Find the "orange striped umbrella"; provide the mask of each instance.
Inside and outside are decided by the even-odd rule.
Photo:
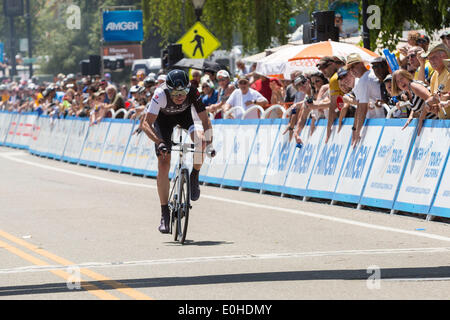
[[[363,60],[370,62],[375,58],[380,56],[376,53],[361,47],[351,44],[339,42],[328,41],[324,41],[302,47],[298,53],[290,59],[285,67],[284,74],[289,74],[293,71],[298,70],[304,71],[305,70],[314,68],[321,58],[328,56],[340,56],[345,58],[352,53],[359,53]]]

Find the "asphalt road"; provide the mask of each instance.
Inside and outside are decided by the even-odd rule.
[[[0,147],[0,299],[73,300],[152,299],[156,300],[253,299],[259,300],[304,299],[448,299],[450,295],[450,225],[407,217],[321,204],[214,187],[202,186],[202,197],[194,206],[191,215],[187,244],[182,246],[172,241],[172,237],[159,234],[160,209],[154,180],[84,167],[31,156],[26,152]]]

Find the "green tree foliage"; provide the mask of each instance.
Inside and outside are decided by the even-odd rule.
[[[274,39],[283,44],[287,42],[288,26],[288,20],[295,15],[295,11],[300,8],[306,8],[304,0],[276,0],[272,1],[262,0],[207,0],[203,10],[202,21],[220,40],[224,49],[230,49],[233,44],[233,37],[237,35],[241,39],[245,49],[249,50],[256,49],[262,50],[268,47]],[[182,36],[196,20],[194,9],[190,0],[142,0],[142,7],[144,11],[144,23],[146,34],[159,33],[163,40],[162,45],[178,41]],[[180,11],[181,15],[175,14]]]
[[[450,25],[450,12],[448,0],[368,0],[369,5],[378,5],[381,10],[381,30],[371,30],[371,47],[376,49],[378,43],[388,48],[393,49],[401,38],[404,24],[407,21],[418,25],[419,28],[423,28],[430,35],[433,31],[438,30]]]

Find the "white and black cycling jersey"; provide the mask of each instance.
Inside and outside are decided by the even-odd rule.
[[[191,88],[187,95],[186,99],[183,104],[178,105],[174,103],[170,96],[170,92],[165,86],[160,88],[156,89],[151,101],[147,105],[146,112],[151,114],[158,115],[161,113],[168,116],[173,115],[181,114],[189,108],[193,106],[198,113],[205,111],[205,107],[200,98],[200,94],[198,92],[195,88]]]

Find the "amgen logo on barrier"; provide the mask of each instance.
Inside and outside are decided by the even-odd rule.
[[[296,159],[295,157],[294,163],[292,168],[292,172],[300,174],[306,174],[308,171],[310,167],[312,160],[313,155],[316,148],[316,146],[311,144],[309,144],[305,146],[298,152]]]
[[[320,155],[314,174],[319,175],[328,176],[332,176],[335,174],[337,166],[343,147],[342,145],[334,144],[328,146],[326,144]]]
[[[364,170],[371,148],[366,146],[362,146],[356,150],[354,149],[351,153],[348,160],[344,170],[343,177],[347,178],[356,179],[360,179]]]

